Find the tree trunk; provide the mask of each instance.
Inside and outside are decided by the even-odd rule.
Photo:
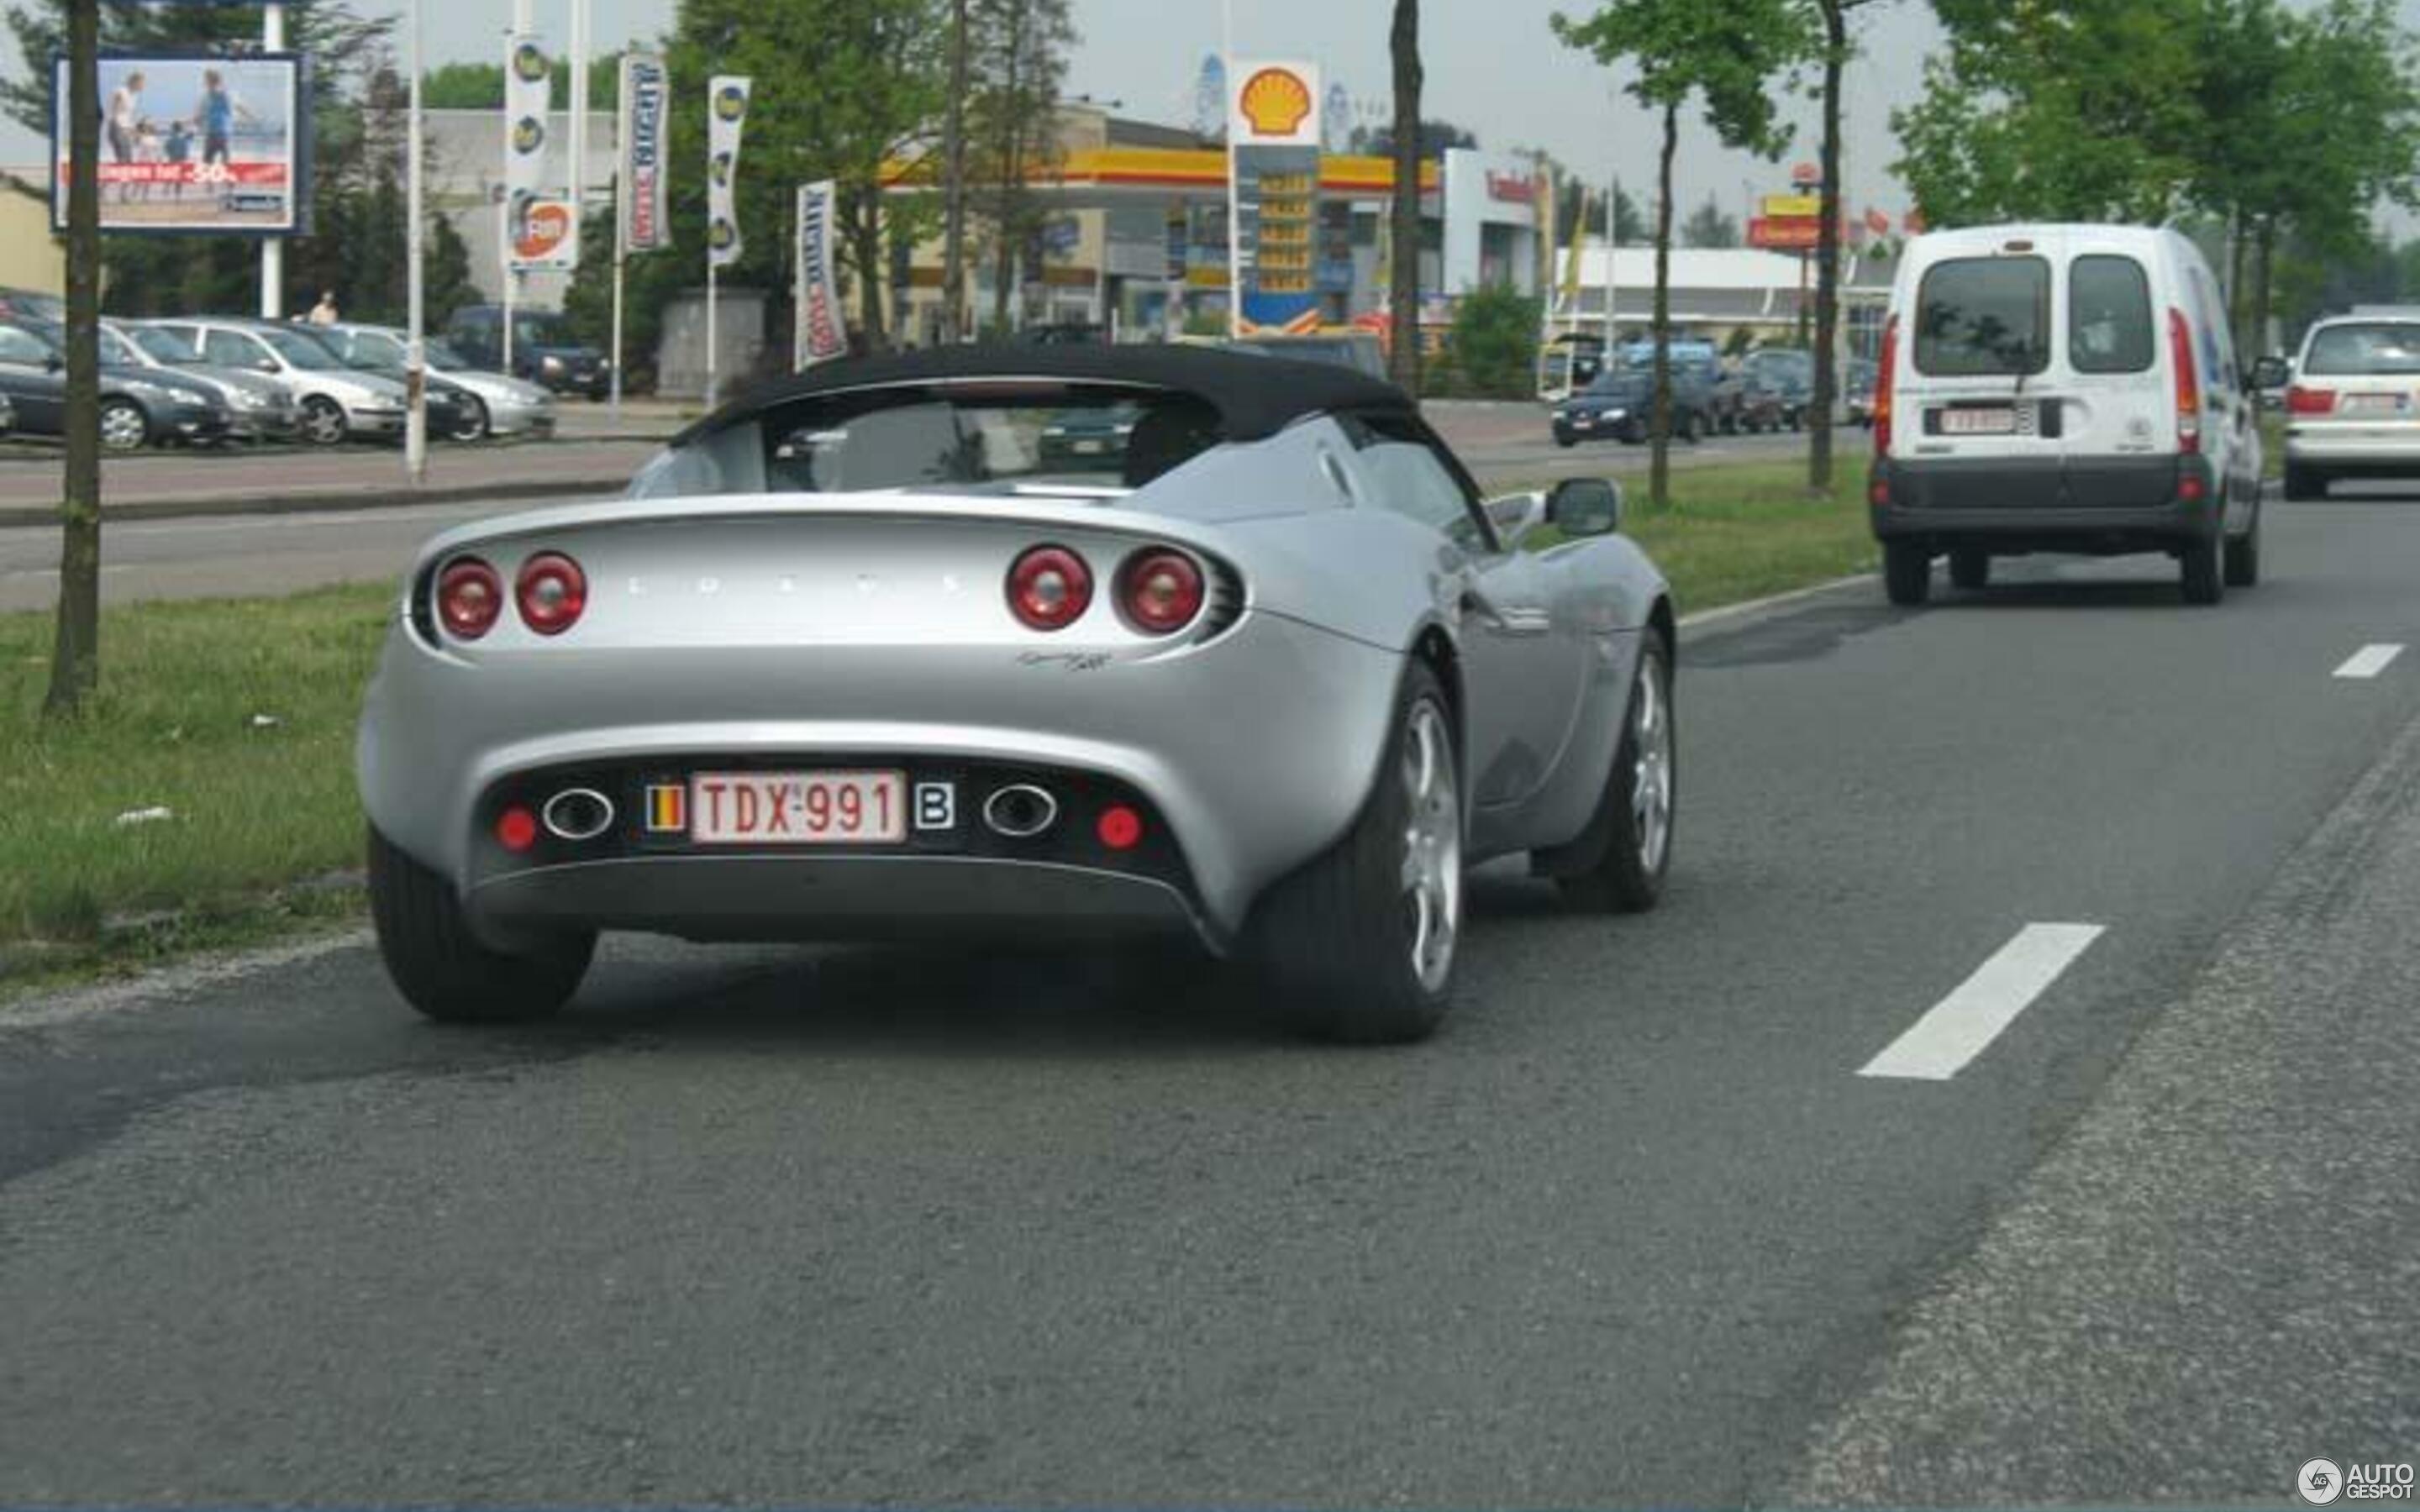
[[[2247,362],[2259,356],[2251,340],[2248,322],[2249,306],[2243,283],[2247,244],[2242,213],[2240,208],[2231,214],[2229,221],[2229,270],[2226,293],[2228,304],[2227,316],[2233,343],[2240,357]]]
[[[2256,358],[2267,350],[2272,316],[2274,258],[2275,221],[2273,217],[2264,217],[2259,223],[2257,244],[2255,301],[2253,310],[2253,345],[2251,348]]]
[[[1669,506],[1669,444],[1672,418],[1669,301],[1669,266],[1672,233],[1673,165],[1677,144],[1678,105],[1668,104],[1665,107],[1658,172],[1659,194],[1655,223],[1655,283],[1652,316],[1653,363],[1653,404],[1651,442],[1650,499],[1652,507],[1660,511]]]
[[[1825,36],[1821,160],[1823,180],[1817,278],[1812,414],[1810,418],[1809,488],[1818,498],[1828,499],[1833,488],[1834,440],[1833,415],[1838,385],[1838,342],[1839,319],[1839,237],[1842,204],[1841,83],[1846,61],[1847,40],[1842,0],[1822,0]]]
[[[1419,257],[1421,239],[1419,122],[1424,74],[1419,53],[1418,0],[1395,0],[1390,42],[1393,69],[1394,127],[1393,152],[1395,179],[1390,222],[1390,377],[1408,393],[1418,394],[1419,378]]]
[[[69,15],[70,159],[64,487],[61,511],[63,538],[54,656],[43,712],[55,717],[73,714],[98,685],[101,487],[99,423],[99,271],[101,248],[98,188],[100,100],[97,80],[99,0],[73,0]]]
[[[968,0],[953,0],[950,54],[950,88],[944,125],[945,221],[942,297],[943,315],[940,340],[946,345],[965,341],[967,302],[965,270],[966,171],[965,106],[969,86]]]
[[[860,301],[859,330],[867,352],[883,351],[889,345],[884,277],[886,270],[882,246],[881,190],[869,186],[857,192],[859,212],[851,218],[850,239],[857,269]]]

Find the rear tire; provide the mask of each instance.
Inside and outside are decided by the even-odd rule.
[[[99,433],[103,449],[115,453],[129,453],[141,450],[152,441],[150,420],[141,407],[132,400],[121,396],[103,399],[99,408]]]
[[[1988,587],[1992,569],[1992,560],[1988,552],[1974,548],[1958,548],[1950,553],[1950,577],[1953,586],[1962,590],[1980,590]]]
[[[2244,535],[2227,539],[2225,549],[2224,573],[2225,586],[2231,588],[2250,588],[2258,584],[2260,573],[2261,522],[2260,511],[2256,507],[2251,524]]]
[[[1258,906],[1252,948],[1298,1028],[1317,1038],[1363,1044],[1409,1043],[1432,1035],[1449,1009],[1462,922],[1462,811],[1459,762],[1450,706],[1435,672],[1416,658],[1406,671],[1390,735],[1371,793],[1352,827],[1330,850],[1273,887]]]
[[[2321,470],[2288,462],[2284,471],[2283,496],[2289,502],[2322,501],[2328,497],[2328,477]]]
[[[2184,542],[2180,554],[2180,571],[2182,594],[2187,605],[2211,606],[2223,601],[2225,587],[2223,565],[2224,545],[2222,532],[2210,538]]]
[[[366,842],[371,909],[382,959],[397,990],[413,1009],[432,1020],[448,1023],[503,1024],[538,1020],[555,1013],[573,996],[594,955],[594,933],[564,934],[535,954],[510,954],[489,949],[473,937],[451,882],[414,860],[371,826]]]
[[[1651,910],[1657,904],[1669,866],[1677,809],[1677,741],[1672,691],[1671,650],[1660,629],[1647,634],[1619,743],[1597,810],[1574,848],[1594,844],[1599,854],[1587,870],[1557,878],[1566,903],[1576,910],[1597,913],[1632,913]]]
[[[1885,574],[1887,597],[1892,604],[1902,607],[1920,607],[1928,601],[1931,572],[1931,552],[1922,542],[1894,539],[1885,543]]]

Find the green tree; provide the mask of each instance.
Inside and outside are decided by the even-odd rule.
[[[501,61],[490,63],[448,63],[425,74],[424,103],[427,109],[502,110],[505,96],[504,69]],[[589,106],[592,111],[612,111],[618,108],[619,54],[603,54],[593,58],[589,77]],[[552,99],[557,109],[566,108],[570,94],[570,62],[564,56],[552,60]]]
[[[1449,148],[1478,148],[1481,145],[1477,133],[1455,123],[1440,119],[1421,119],[1417,130],[1418,150],[1423,160],[1438,159]],[[1357,154],[1386,157],[1393,156],[1396,129],[1391,123],[1375,126],[1356,126],[1349,134],[1349,147]]]
[[[1555,13],[1550,23],[1559,39],[1610,67],[1627,60],[1635,66],[1629,91],[1660,116],[1654,312],[1654,389],[1650,500],[1656,509],[1669,506],[1670,360],[1669,256],[1673,232],[1673,170],[1682,110],[1695,99],[1722,144],[1776,159],[1788,145],[1792,131],[1779,118],[1773,83],[1815,54],[1815,41],[1805,12],[1793,0],[1736,0],[1715,7],[1699,0],[1606,0],[1584,21]]]
[[[2160,223],[2177,208],[2193,177],[2206,118],[2197,93],[2201,65],[2191,14],[2204,0],[1933,0],[1947,49],[1927,62],[1924,98],[1891,116],[1905,154],[1894,166],[1933,228],[2023,219]]]
[[[970,83],[966,106],[966,128],[978,211],[984,219],[995,275],[990,323],[996,331],[1011,325],[1018,263],[1038,238],[1045,216],[1029,185],[1029,176],[1060,161],[1057,112],[1070,52],[1078,40],[1067,0],[970,0],[968,10],[968,63]]]
[[[1451,336],[1451,358],[1463,380],[1476,396],[1507,399],[1529,398],[1535,392],[1542,312],[1540,301],[1520,294],[1512,285],[1499,283],[1475,288],[1459,299]]]
[[[1815,367],[1811,407],[1819,421],[1809,427],[1809,492],[1820,501],[1832,495],[1834,430],[1830,421],[1838,389],[1838,354],[1839,316],[1840,229],[1843,217],[1842,81],[1853,50],[1848,32],[1848,13],[1870,2],[1867,0],[1813,0],[1823,77],[1820,92],[1820,226],[1816,263]]]
[[[1681,232],[1683,245],[1694,248],[1727,249],[1741,245],[1741,229],[1737,219],[1723,212],[1716,197],[1710,193],[1705,202],[1690,214]]]

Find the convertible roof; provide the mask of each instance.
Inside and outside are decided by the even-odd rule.
[[[1337,411],[1413,410],[1413,404],[1401,389],[1342,366],[1182,345],[993,345],[945,347],[830,363],[754,390],[688,428],[673,443],[684,444],[799,398],[887,386],[1025,378],[1134,384],[1194,394],[1217,409],[1229,440],[1252,441],[1273,435],[1302,416]]]

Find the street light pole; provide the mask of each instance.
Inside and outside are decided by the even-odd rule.
[[[284,314],[284,274],[286,243],[281,237],[269,237],[262,240],[260,261],[260,310],[263,319],[280,319]],[[281,0],[272,0],[264,7],[262,43],[264,53],[283,53],[287,46],[287,6]],[[289,185],[289,197],[294,190]]]
[[[405,453],[408,477],[414,487],[426,483],[427,452],[426,393],[424,182],[422,19],[423,0],[411,0],[407,24],[408,111],[407,176],[407,342],[405,362],[408,408]]]

